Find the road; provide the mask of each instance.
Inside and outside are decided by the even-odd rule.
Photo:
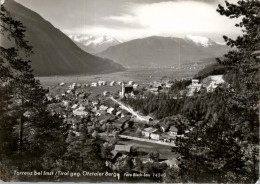
[[[130,136],[124,135],[119,135],[120,138],[123,138],[133,140],[144,142],[147,142],[157,144],[168,146],[175,147],[177,147],[174,142],[170,143],[160,141],[149,139],[142,138]]]
[[[121,102],[117,100],[112,97],[109,97],[111,100],[118,104],[119,104],[120,108],[125,110],[127,111],[138,118],[140,121],[146,122],[148,123],[150,118],[152,117],[147,116],[143,116],[134,111],[131,107],[127,106]]]

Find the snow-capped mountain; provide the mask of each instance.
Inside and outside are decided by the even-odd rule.
[[[186,40],[194,42],[195,44],[199,46],[207,47],[218,44],[209,38],[200,36],[188,35],[185,37]]]
[[[82,35],[76,34],[78,35],[68,35],[79,47],[87,52],[94,53],[102,52],[103,51],[107,49],[108,47],[117,45],[118,44],[122,43],[121,41],[116,39],[112,37],[106,36],[107,35],[96,37],[97,36],[87,35]]]
[[[217,44],[217,43],[209,39],[201,37],[191,37],[187,38],[167,37],[154,36],[150,37],[128,41],[109,48],[104,51],[97,54],[96,55],[104,58],[108,58],[116,62],[121,64],[126,67],[138,67],[142,66],[145,67],[154,66],[158,67],[167,66],[172,66],[178,64],[180,58],[182,64],[192,64],[202,62],[204,62],[204,59],[220,57],[227,53],[230,48],[224,45]]]

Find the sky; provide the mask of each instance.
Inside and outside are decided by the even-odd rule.
[[[183,37],[187,35],[204,36],[209,37],[214,40],[219,42],[223,42],[222,35],[235,36],[241,33],[239,29],[233,26],[239,21],[219,15],[216,11],[218,4],[224,4],[224,0],[141,0],[15,0],[25,6],[38,13],[45,19],[52,23],[56,27],[67,34],[85,34],[97,36],[107,35],[118,39],[124,41],[151,36],[160,36]],[[235,2],[238,0],[229,0],[229,2]]]

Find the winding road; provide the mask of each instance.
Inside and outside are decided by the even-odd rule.
[[[134,111],[131,107],[127,106],[121,102],[112,97],[109,97],[111,100],[118,104],[119,104],[120,108],[125,110],[127,111],[138,118],[140,121],[147,122],[148,124],[149,120],[150,119],[152,118],[148,116],[143,116]]]

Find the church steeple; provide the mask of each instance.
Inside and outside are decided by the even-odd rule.
[[[125,85],[123,80],[122,82],[122,86],[121,93],[121,97],[124,98],[125,96]]]

